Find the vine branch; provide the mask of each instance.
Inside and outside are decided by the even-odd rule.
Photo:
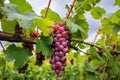
[[[23,36],[21,39],[16,39],[14,38],[14,34],[12,34],[0,31],[0,40],[12,42],[23,42],[28,43],[35,44],[34,39],[30,38],[27,38]]]
[[[48,12],[51,2],[51,0],[49,0],[47,8],[45,13],[44,18],[46,18]]]
[[[5,49],[1,41],[0,40],[0,44],[3,50],[5,50]]]
[[[98,46],[91,43],[85,42],[78,40],[70,40],[73,41],[86,44],[87,45],[93,46],[99,49],[103,49],[102,48]]]
[[[103,71],[101,80],[104,80],[104,76],[107,68],[107,66],[109,59],[107,58],[105,62]]]
[[[72,3],[72,5],[70,5],[71,7],[68,12],[68,14],[66,16],[67,20],[70,16],[70,12],[71,13],[74,5],[76,1],[77,0],[74,0]]]
[[[99,28],[96,35],[95,36],[94,41],[93,39],[93,44],[94,44],[97,38],[99,33],[101,30],[101,28]]]
[[[75,49],[73,50],[79,51],[85,54],[85,52],[81,50],[77,47],[75,47],[71,45],[68,47]]]

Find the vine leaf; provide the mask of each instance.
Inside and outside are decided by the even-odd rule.
[[[44,36],[49,36],[51,31],[53,30],[52,27],[54,25],[53,21],[50,20],[46,18],[45,19],[41,18],[37,18],[36,20],[35,18],[35,23],[41,31],[42,31]]]
[[[3,6],[4,4],[4,0],[0,0],[0,6]]]
[[[11,45],[9,47],[8,46],[6,51],[5,49],[6,56],[6,60],[9,61],[13,61],[16,68],[21,68],[22,67],[27,63],[29,54],[30,54],[30,51],[28,49],[24,49],[19,47],[17,47],[13,44]]]
[[[113,29],[117,34],[120,30],[120,23],[118,23],[118,25],[117,23]]]
[[[105,10],[102,8],[98,6],[96,7],[95,7],[92,9],[91,14],[93,17],[93,18],[98,19],[100,19],[101,18],[104,13],[105,15]]]
[[[46,18],[49,18],[50,20],[54,20],[58,22],[61,20],[60,16],[55,12],[50,9],[49,8]],[[46,13],[46,8],[42,10],[41,9],[41,13],[44,17],[45,11]]]
[[[16,20],[11,21],[7,20],[9,21],[2,20],[4,21],[1,21],[1,25],[3,26],[1,26],[3,31],[6,32],[14,34],[15,30],[15,26],[17,22]],[[8,25],[9,25],[9,26],[8,27]],[[8,28],[9,28],[9,29],[8,30]]]
[[[76,38],[80,38],[87,35],[84,29],[80,26],[76,24],[69,20],[66,20],[66,24],[70,31],[72,35]]]
[[[36,14],[28,12],[21,14],[20,13],[17,6],[13,4],[6,4],[5,7],[1,7],[1,8],[4,13],[8,18],[8,20],[17,20],[21,27],[24,27],[22,28],[27,29],[33,26],[34,22],[33,21],[34,18],[38,18],[38,16]]]
[[[34,12],[32,9],[31,5],[27,2],[25,1],[27,0],[10,0],[11,3],[17,5],[19,9],[20,13],[27,12]]]
[[[37,39],[35,40],[36,44],[36,52],[42,52],[43,55],[47,57],[49,57],[51,53],[52,50],[51,45],[53,40],[51,39],[53,38],[46,36],[48,37],[42,36],[41,35],[41,39]]]
[[[120,8],[120,1],[119,0],[115,0],[115,1],[114,5],[118,5]]]
[[[0,57],[0,68],[2,68],[6,63],[5,64],[5,59],[2,57]]]

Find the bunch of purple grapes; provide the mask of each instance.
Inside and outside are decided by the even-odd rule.
[[[23,34],[23,29],[24,28],[20,27],[21,26],[17,23],[15,27],[15,31],[14,36],[15,39],[21,39]]]
[[[18,69],[18,73],[25,73],[29,65],[27,62],[23,67]]]
[[[34,48],[33,44],[29,43],[25,43],[25,42],[22,44],[23,48],[28,49],[29,49],[31,54],[29,55],[33,55],[32,50],[34,50]]]
[[[66,64],[66,57],[65,56],[68,52],[69,39],[68,41],[69,37],[69,33],[68,30],[65,25],[66,24],[62,22],[59,24],[55,24],[53,28],[54,29],[53,36],[53,44],[52,44],[54,51],[53,49],[53,54],[51,60],[50,58],[50,62],[52,65],[52,69],[54,70],[58,77],[61,77],[62,75],[62,71],[64,71]]]
[[[35,65],[41,66],[42,65],[44,60],[45,60],[45,56],[40,52],[37,52],[36,55],[36,61]]]

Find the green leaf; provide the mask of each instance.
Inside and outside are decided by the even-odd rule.
[[[30,53],[31,52],[27,49],[25,49],[18,47],[17,47],[13,44],[8,47],[7,48],[5,51],[6,55],[6,60],[9,61],[13,61],[16,68],[20,68],[24,66],[28,61],[28,57]]]
[[[0,68],[4,66],[5,64],[5,59],[2,57],[0,57]]]
[[[2,29],[4,32],[13,33],[15,32],[15,26],[17,22],[15,21],[17,20],[9,21],[10,20],[6,21],[4,19],[1,23],[2,27]],[[8,30],[8,28],[9,28],[9,29]]]
[[[84,44],[80,43],[78,45],[81,49],[85,49],[86,47]]]
[[[94,7],[91,12],[91,15],[94,17],[92,18],[99,19],[103,16],[104,13],[105,15],[105,10],[102,8],[98,6],[96,7]]]
[[[26,0],[8,0],[12,3],[18,5],[20,5],[26,2]]]
[[[120,8],[120,1],[119,0],[115,0],[115,1],[114,5],[118,5]]]
[[[50,20],[46,18],[45,19],[43,18],[37,18],[36,20],[35,18],[35,23],[38,27],[43,33],[44,36],[49,36],[50,35],[50,31],[51,33],[53,29],[52,28],[53,24],[54,25],[53,21]]]
[[[4,13],[8,18],[8,20],[17,20],[21,27],[24,27],[22,28],[27,29],[33,26],[33,24],[34,24],[32,20],[35,18],[39,18],[38,17],[36,14],[28,12],[21,14],[20,13],[17,6],[12,4],[6,4],[5,7],[1,7],[1,8]]]
[[[70,31],[74,36],[74,37],[78,38],[82,38],[81,37],[86,35],[86,34],[83,28],[80,26],[74,23],[69,20],[68,21],[67,19],[66,24]]]
[[[52,41],[53,41],[51,37],[49,37],[41,36],[41,39],[37,39],[35,40],[36,44],[36,52],[43,52],[41,53],[47,57],[49,57],[51,53],[52,49],[51,47]]]
[[[90,1],[93,5],[97,5],[95,4],[101,1],[100,0],[90,0]]]
[[[4,0],[0,0],[0,6],[3,6],[4,4]]]
[[[27,12],[34,12],[32,9],[31,5],[27,2],[25,1],[27,0],[10,0],[10,2],[18,6],[20,13]]]
[[[96,48],[92,47],[90,47],[90,52],[89,53],[91,54],[91,58],[94,59],[100,59],[100,57],[97,52]]]
[[[49,18],[50,20],[54,20],[58,22],[61,20],[60,16],[55,12],[50,9],[49,8],[46,18]],[[44,16],[46,11],[46,8],[41,11],[42,16]]]
[[[113,29],[117,34],[120,30],[120,23],[118,23],[118,25],[117,23]]]
[[[78,13],[76,16],[76,18],[74,20],[75,23],[83,28],[86,33],[86,36],[82,36],[83,39],[87,38],[88,35],[87,35],[89,28],[89,26],[87,22],[86,23],[86,19],[84,15],[82,13],[82,15]]]
[[[24,3],[20,6],[18,7],[21,13],[28,12],[34,12],[32,9],[32,8],[29,3],[25,2],[27,3]]]

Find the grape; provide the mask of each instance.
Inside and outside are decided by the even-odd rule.
[[[64,53],[68,53],[68,48],[64,48],[63,51]]]
[[[60,70],[57,69],[57,70],[54,71],[58,74],[59,72],[60,74]]]
[[[69,38],[68,29],[66,27],[64,22],[60,22],[59,24],[54,25],[53,29],[54,31],[53,30],[53,34],[52,38],[53,36],[53,41],[52,46],[53,44],[52,48],[53,46],[53,53],[50,60],[50,64],[52,64],[51,68],[52,66],[52,70],[54,70],[58,77],[61,77],[62,75],[62,71],[66,70],[65,69],[66,63],[66,58],[65,54],[68,53],[69,40],[67,39],[69,39],[68,36]]]
[[[62,35],[61,34],[57,34],[56,36],[58,39],[62,37]]]
[[[54,64],[52,66],[53,71],[54,70],[56,70],[56,68]]]
[[[59,27],[59,31],[62,33],[64,30],[64,28],[63,27]]]
[[[66,38],[68,37],[68,33],[69,32],[65,31],[63,33],[62,31],[62,36]]]
[[[53,53],[55,54],[56,57],[59,53],[60,52],[58,52]]]
[[[55,60],[54,59],[50,59],[50,63],[53,64],[54,64]]]
[[[56,31],[60,28],[58,27],[60,26],[56,25],[52,28]]]
[[[54,58],[56,62],[60,60],[61,59],[57,56],[54,57],[56,58]]]
[[[61,61],[60,63],[59,61],[55,63],[56,68],[60,68],[62,66]]]
[[[65,69],[63,65],[60,70],[63,71],[65,71],[63,70]]]
[[[32,33],[29,35],[33,38],[38,38],[40,36],[38,32],[36,31]]]
[[[55,44],[56,47],[60,46],[60,44],[61,43],[57,42]]]
[[[62,44],[65,48],[67,46],[67,42],[62,42]]]
[[[63,76],[62,75],[62,73],[60,72],[56,75],[59,77]]]
[[[59,40],[56,38],[54,38],[54,42],[57,42]]]
[[[61,57],[60,58],[64,56],[64,53],[63,52],[59,52],[57,55],[59,56],[57,57]]]
[[[64,66],[66,66],[66,62],[65,62],[61,64],[63,65],[62,66],[66,67]]]
[[[66,57],[64,55],[61,59],[61,61],[63,64],[66,60]]]
[[[58,47],[59,50],[63,50],[65,48],[61,45],[59,46]]]
[[[27,62],[23,67],[18,69],[18,72],[21,73],[25,73],[29,65]]]

